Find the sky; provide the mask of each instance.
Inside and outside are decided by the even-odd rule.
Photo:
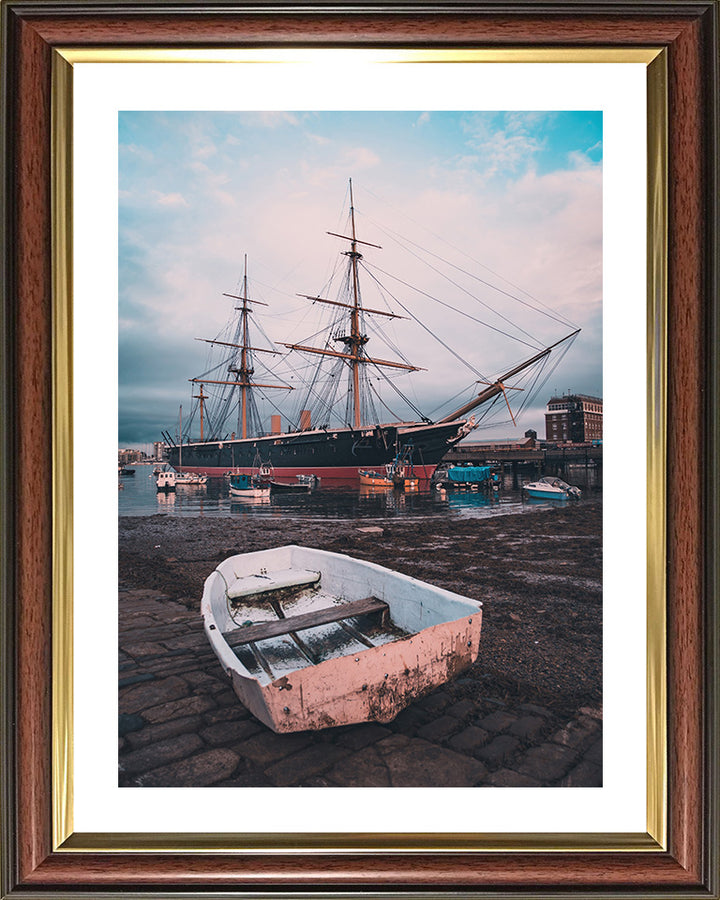
[[[327,279],[344,260],[347,243],[326,232],[348,233],[348,180],[352,178],[358,238],[383,248],[363,246],[362,297],[365,307],[394,311],[405,318],[366,317],[369,355],[388,360],[407,360],[422,370],[410,374],[391,369],[392,384],[374,380],[382,421],[415,417],[412,406],[437,419],[478,392],[477,381],[493,377],[578,328],[582,329],[531,404],[518,392],[507,391],[511,407],[526,406],[514,425],[506,413],[472,435],[478,440],[519,436],[532,427],[543,438],[545,404],[554,393],[602,394],[602,116],[600,112],[149,112],[125,111],[119,117],[119,447],[142,446],[160,438],[162,428],[175,435],[180,404],[187,420],[198,387],[187,380],[209,369],[209,345],[196,338],[217,339],[233,311],[234,301],[223,295],[240,291],[245,255],[248,259],[249,296],[268,304],[252,311],[264,334],[256,330],[252,345],[284,351],[281,341],[311,344],[330,308],[297,295],[337,297]],[[295,416],[309,359],[295,353],[280,358],[257,353],[255,378],[295,386],[296,391],[266,391],[258,406],[265,426],[282,401]]]

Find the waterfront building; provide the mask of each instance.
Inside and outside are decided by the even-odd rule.
[[[583,443],[602,440],[603,422],[603,399],[597,397],[579,394],[570,394],[559,397],[552,397],[548,402],[545,416],[546,424],[546,440],[550,442],[562,442]]]
[[[135,449],[118,449],[118,464],[122,466],[138,462],[144,459],[144,454],[142,451]]]

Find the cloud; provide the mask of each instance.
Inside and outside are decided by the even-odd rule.
[[[234,308],[223,292],[236,293],[247,252],[252,296],[270,303],[253,317],[273,341],[294,340],[316,333],[327,309],[298,297],[297,292],[322,295],[334,270],[343,268],[345,244],[325,231],[346,232],[348,175],[353,177],[359,237],[382,245],[384,250],[363,249],[364,262],[386,287],[383,296],[367,272],[362,273],[363,301],[367,307],[392,308],[407,318],[380,322],[382,335],[371,331],[373,351],[381,358],[395,359],[394,345],[427,371],[393,379],[425,413],[466,388],[468,397],[477,378],[412,319],[415,315],[482,374],[496,373],[527,354],[526,336],[505,321],[511,320],[548,343],[566,333],[566,327],[534,310],[541,300],[584,328],[548,387],[601,393],[602,239],[602,168],[586,156],[589,139],[575,141],[576,156],[563,151],[564,164],[548,172],[535,165],[541,146],[552,146],[552,133],[542,115],[506,114],[495,118],[448,114],[427,116],[419,133],[417,114],[313,114],[311,132],[294,133],[291,144],[281,127],[303,124],[299,116],[244,114],[177,119],[161,128],[162,146],[148,137],[147,164],[138,168],[141,153],[124,156],[121,207],[121,405],[127,442],[134,413],[150,441],[140,395],[130,392],[129,379],[144,381],[157,392],[152,401],[157,430],[174,421],[179,403],[189,403],[188,379],[205,370],[207,348],[193,339],[216,337]],[[280,363],[304,371],[308,361],[295,353]],[[518,428],[544,430],[543,418],[523,418]],[[210,164],[193,150],[211,144],[218,149]],[[392,410],[403,405],[394,392],[382,395]],[[459,316],[426,295],[468,312],[472,318]],[[400,282],[380,274],[377,267],[399,276]],[[488,178],[488,160],[500,178]],[[142,128],[132,139],[141,148]],[[148,332],[154,341],[138,342]],[[482,328],[482,320],[499,330]]]
[[[262,112],[252,113],[248,114],[252,122],[259,127],[273,129],[275,129],[285,125],[296,126],[300,125],[300,118],[295,114],[283,111],[264,111]]]
[[[157,190],[153,190],[152,194],[155,198],[157,203],[162,206],[175,207],[182,206],[187,207],[189,205],[186,199],[178,192],[167,193],[163,193]]]
[[[500,174],[515,173],[532,161],[533,157],[544,147],[544,140],[537,126],[539,113],[519,113],[515,112],[491,116],[484,114],[467,115],[463,121],[463,128],[467,136],[467,145],[474,150],[484,175],[490,177]]]
[[[345,150],[344,159],[345,165],[352,171],[367,169],[379,165],[380,161],[380,157],[372,150],[366,147],[356,147]]]
[[[417,126],[421,126],[427,124],[430,120],[430,113],[426,111],[421,113],[414,124]]]

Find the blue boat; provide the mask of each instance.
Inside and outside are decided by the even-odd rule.
[[[270,482],[262,482],[255,476],[244,473],[230,474],[229,485],[229,491],[232,496],[248,498],[269,496],[270,490]]]
[[[438,489],[452,487],[459,487],[482,488],[488,490],[499,490],[500,480],[498,474],[494,472],[491,466],[452,466],[440,475],[436,485]]]
[[[581,495],[581,490],[577,487],[571,486],[558,477],[546,476],[537,481],[523,485],[523,490],[530,499],[560,500],[575,499],[579,499]]]

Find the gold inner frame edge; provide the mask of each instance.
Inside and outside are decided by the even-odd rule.
[[[667,250],[667,52],[662,48],[526,48],[434,50],[310,49],[296,50],[261,49],[71,48],[53,49],[52,118],[53,169],[51,186],[53,234],[53,443],[53,632],[52,815],[54,848],[64,852],[303,853],[317,851],[324,853],[532,852],[628,852],[665,850],[667,838],[667,695],[666,682],[665,489]],[[366,60],[378,63],[639,63],[648,66],[648,168],[647,213],[648,232],[647,337],[648,363],[648,527],[647,740],[647,833],[479,834],[215,834],[122,834],[73,833],[73,783],[72,482],[72,66],[81,63],[270,63],[309,62],[319,54],[363,54]]]

